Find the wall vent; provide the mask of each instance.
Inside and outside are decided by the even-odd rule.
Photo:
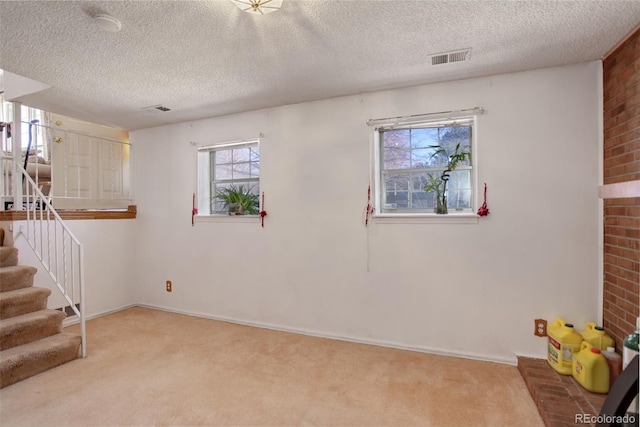
[[[465,62],[469,61],[470,57],[471,48],[460,50],[430,55],[428,57],[431,65],[438,65],[451,63],[458,62]]]

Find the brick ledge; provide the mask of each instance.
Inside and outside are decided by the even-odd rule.
[[[580,386],[571,376],[561,375],[551,368],[545,359],[526,358],[518,356],[518,368],[539,411],[546,427],[565,427],[579,425],[594,425],[592,424],[576,424],[575,419],[576,414],[589,414],[594,416],[598,415],[606,398],[605,394],[591,393]]]

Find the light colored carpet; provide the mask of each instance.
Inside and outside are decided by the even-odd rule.
[[[76,360],[0,390],[0,423],[3,427],[22,426],[422,426],[428,427],[503,426],[542,427],[543,423],[516,367],[493,363],[446,357],[305,336],[244,326],[136,307],[87,322],[88,358]],[[77,333],[77,325],[64,330]]]

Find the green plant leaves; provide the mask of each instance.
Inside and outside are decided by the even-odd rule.
[[[227,207],[231,204],[239,204],[242,208],[245,214],[256,215],[259,213],[259,196],[251,191],[256,186],[252,186],[245,189],[244,185],[237,186],[232,183],[229,187],[218,189],[216,192],[215,198],[224,202],[224,206]]]

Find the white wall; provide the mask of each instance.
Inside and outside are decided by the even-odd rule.
[[[580,328],[598,314],[598,146],[599,62],[337,98],[132,132],[130,138],[136,148],[138,212],[135,300],[140,303],[196,314],[344,338],[512,362],[517,354],[545,357],[546,341],[533,336],[533,319],[563,316]],[[472,225],[434,224],[375,224],[365,229],[362,216],[369,182],[370,132],[366,119],[470,108],[480,106],[487,112],[478,119],[478,183],[488,183],[489,216]],[[265,191],[267,216],[264,229],[256,222],[190,223],[192,193],[196,190],[196,149],[189,143],[207,144],[254,137],[261,133],[261,189]],[[164,289],[167,278],[173,281],[174,291],[168,294]]]
[[[135,220],[122,220],[71,220],[66,222],[72,232],[84,246],[86,315],[92,317],[134,304],[133,293],[135,264]],[[54,283],[31,250],[24,238],[17,236],[13,245],[19,250],[19,264],[32,266],[38,268],[34,281],[35,286],[48,288],[53,291],[48,300],[48,308],[58,308],[68,305],[57,289]],[[17,235],[21,226],[26,227],[26,221],[14,221],[13,226],[14,230],[13,234]]]

